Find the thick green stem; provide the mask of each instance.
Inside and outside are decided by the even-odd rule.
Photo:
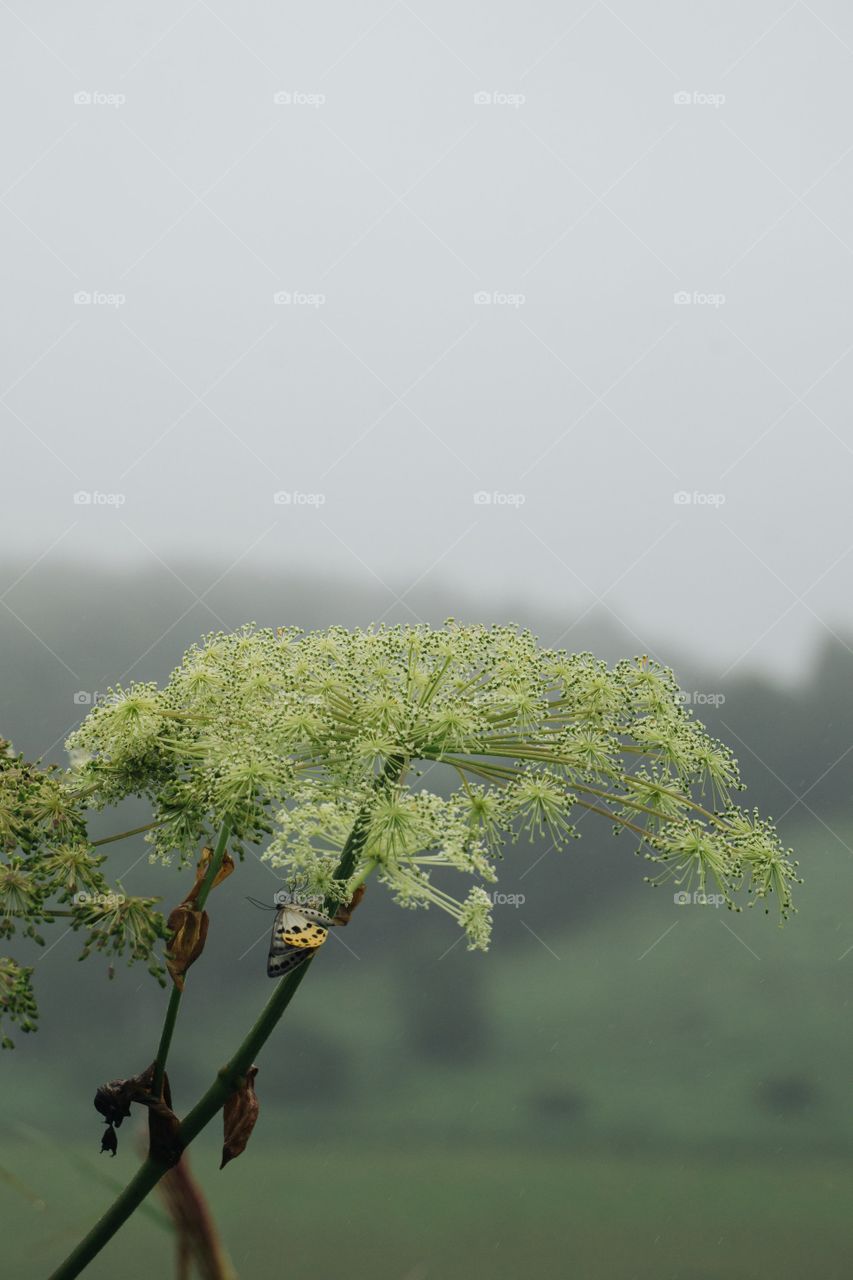
[[[166,1064],[183,993],[177,986],[173,984],[155,1059],[152,1091],[158,1098],[162,1090]],[[200,889],[195,897],[195,905],[199,912],[203,910],[214,880],[222,865],[230,832],[230,823],[226,820],[221,827],[216,845]]]
[[[211,1085],[180,1126],[180,1145],[185,1148],[220,1110],[271,1033],[296,991],[311,963],[311,959],[281,980],[258,1020],[227,1065],[220,1070]],[[52,1275],[51,1280],[72,1280],[82,1272],[139,1206],[171,1166],[149,1156],[122,1192],[88,1234]]]
[[[227,1064],[220,1069],[211,1085],[180,1125],[179,1144],[182,1149],[188,1146],[223,1106],[273,1031],[310,967],[313,957],[309,957],[305,963],[280,980],[257,1020]],[[75,1280],[97,1255],[144,1200],[170,1166],[149,1156],[125,1188],[98,1222],[51,1276],[49,1280]],[[370,806],[366,805],[357,819],[344,846],[334,877],[338,881],[350,880],[367,837],[370,818]],[[392,758],[375,782],[377,792],[404,775],[408,762]],[[327,900],[327,910],[333,913],[338,904],[333,897]]]

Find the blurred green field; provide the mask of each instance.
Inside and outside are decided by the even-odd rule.
[[[675,1156],[633,1157],[466,1143],[393,1145],[290,1141],[283,1135],[277,1151],[268,1140],[222,1175],[215,1174],[216,1152],[209,1143],[198,1149],[193,1168],[203,1177],[234,1264],[243,1280],[310,1274],[318,1279],[377,1277],[388,1280],[467,1280],[471,1275],[509,1280],[530,1275],[555,1280],[767,1280],[800,1280],[807,1273],[834,1280],[849,1276],[849,1209],[853,1187],[853,1169],[838,1160],[700,1162]],[[43,1277],[109,1197],[56,1161],[45,1167],[17,1144],[7,1151],[24,1181],[38,1179],[47,1206],[40,1210],[7,1187],[4,1232],[7,1276],[27,1280]],[[169,1229],[140,1214],[87,1271],[93,1280],[141,1280],[173,1274]]]
[[[847,832],[813,823],[788,832],[807,879],[799,894],[800,913],[783,929],[763,914],[674,904],[672,889],[646,887],[626,845],[622,872],[638,885],[609,912],[557,929],[538,920],[532,899],[510,921],[526,939],[482,955],[424,949],[422,932],[369,955],[365,946],[373,921],[367,910],[347,938],[362,960],[337,947],[320,961],[260,1061],[261,1120],[246,1156],[218,1173],[218,1130],[205,1135],[192,1158],[243,1280],[308,1269],[313,1276],[407,1280],[567,1275],[594,1280],[721,1280],[848,1275],[853,1167],[851,967],[853,963],[853,868]],[[121,975],[99,1001],[87,968],[64,964],[52,972],[76,1015],[75,1033],[62,1041],[47,1027],[3,1060],[16,1118],[7,1120],[0,1183],[0,1220],[8,1261],[4,1274],[23,1280],[43,1278],[110,1199],[104,1179],[123,1183],[136,1163],[135,1135],[123,1127],[118,1158],[97,1157],[99,1125],[91,1105],[92,1085],[143,1061],[163,997],[134,973]],[[237,981],[205,983],[200,966],[178,1028],[171,1072],[179,1111],[189,1103],[266,995],[260,945]],[[170,1235],[150,1212],[137,1218],[87,1274],[103,1278],[172,1275]],[[145,1002],[137,1018],[126,1018],[130,994]],[[124,1011],[119,1035],[104,1030]],[[214,973],[221,962],[214,951],[204,959]]]

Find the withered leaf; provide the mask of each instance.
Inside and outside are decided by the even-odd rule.
[[[158,1161],[171,1167],[179,1161],[183,1150],[183,1145],[180,1138],[180,1123],[178,1118],[164,1099],[156,1100],[152,1099],[145,1103],[149,1111],[149,1156]]]
[[[208,915],[195,905],[209,869],[214,850],[205,846],[197,867],[194,885],[181,903],[169,915],[167,924],[171,937],[165,955],[166,965],[174,984],[180,992],[184,990],[184,977],[188,969],[201,954],[204,948],[209,925]],[[234,860],[225,852],[219,869],[210,888],[216,887],[235,870]]]
[[[136,1077],[108,1082],[97,1089],[93,1105],[109,1125],[120,1127],[123,1119],[130,1116],[130,1104],[137,1099],[140,1093],[150,1090],[150,1074],[146,1072]]]
[[[356,889],[348,905],[340,907],[336,913],[335,918],[336,923],[340,925],[347,925],[354,911],[358,906],[362,900],[366,891],[366,884],[361,884]]]
[[[117,1152],[118,1144],[117,1135],[112,1124],[108,1123],[102,1135],[101,1146],[101,1153],[109,1152],[113,1158]]]
[[[184,1280],[188,1280],[191,1274],[206,1280],[235,1280],[236,1274],[218,1235],[217,1229],[204,1195],[189,1166],[188,1153],[184,1152],[180,1161],[166,1173],[159,1183],[158,1188],[173,1222],[178,1256],[175,1274]],[[191,1260],[196,1266],[191,1271]]]
[[[98,1088],[93,1104],[106,1121],[107,1128],[102,1137],[101,1150],[116,1154],[118,1143],[115,1131],[130,1114],[131,1103],[141,1104],[149,1108],[149,1131],[150,1153],[164,1163],[172,1164],[180,1157],[181,1149],[178,1137],[179,1123],[171,1108],[171,1095],[168,1077],[164,1076],[162,1095],[158,1098],[151,1092],[155,1068],[154,1063],[136,1077],[113,1081]]]
[[[201,888],[208,871],[214,850],[206,845],[202,851],[201,857],[196,870],[196,878],[193,888],[184,900],[184,904],[190,904],[194,902]],[[234,871],[235,867],[234,861],[226,850],[219,869],[211,885],[211,889],[216,887]]]
[[[220,1169],[224,1168],[227,1163],[238,1156],[245,1150],[259,1114],[259,1104],[254,1088],[254,1081],[258,1071],[257,1066],[252,1066],[242,1079],[238,1088],[225,1102],[223,1111],[224,1129],[224,1142]]]
[[[184,988],[184,976],[187,970],[201,954],[204,948],[208,930],[209,920],[206,912],[199,911],[187,903],[183,903],[170,913],[167,924],[171,937],[165,956],[166,966],[175,985],[182,992]]]

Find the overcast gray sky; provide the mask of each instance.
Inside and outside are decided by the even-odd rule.
[[[850,376],[853,365],[853,8],[827,0],[687,5],[670,0],[513,4],[407,0],[284,6],[227,1],[3,5],[2,339],[3,511],[6,550],[39,569],[61,557],[169,564],[201,551],[225,571],[273,563],[406,590],[419,583],[547,603],[571,616],[601,601],[623,621],[698,652],[720,667],[795,669],[817,635],[852,630]]]

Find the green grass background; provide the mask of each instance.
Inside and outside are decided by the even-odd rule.
[[[366,905],[345,940],[319,959],[260,1061],[261,1120],[246,1154],[218,1173],[219,1126],[205,1134],[191,1157],[240,1276],[413,1280],[571,1276],[581,1280],[755,1280],[849,1276],[853,1183],[851,1098],[853,954],[853,866],[846,834],[813,823],[789,831],[808,881],[799,892],[800,913],[782,930],[771,915],[674,905],[671,889],[645,887],[625,845],[623,873],[639,883],[611,909],[561,926],[539,924],[534,901],[517,910],[488,956],[423,949],[423,932],[366,947],[374,921]],[[98,1156],[99,1124],[90,1103],[95,1084],[144,1063],[164,997],[134,970],[100,995],[72,947],[49,973],[80,1013],[57,1034],[48,1028],[6,1057],[7,1115],[0,1172],[0,1218],[8,1275],[18,1280],[44,1278],[135,1168],[139,1135],[124,1125],[117,1159]],[[211,979],[225,962],[214,944],[191,976],[171,1066],[178,1110],[185,1109],[265,998],[263,940],[224,984]],[[172,1241],[154,1196],[148,1213],[139,1215],[88,1271],[93,1280],[172,1275]],[[247,917],[260,934],[268,922]]]

